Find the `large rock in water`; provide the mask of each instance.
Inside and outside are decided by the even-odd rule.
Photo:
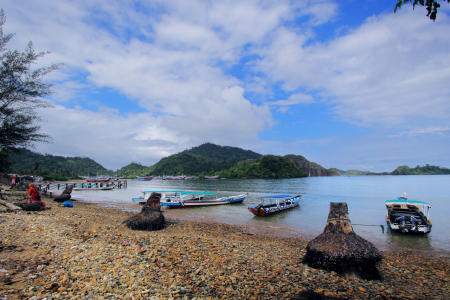
[[[60,194],[61,195],[56,196],[53,200],[57,202],[61,202],[61,203],[70,199],[71,197],[71,193],[73,189],[74,186],[72,185],[68,187]]]
[[[161,207],[160,202],[161,194],[157,193],[152,193],[144,206],[139,214],[135,215],[124,221],[127,227],[133,230],[146,230],[151,231],[164,229],[165,218],[161,211]]]
[[[348,216],[348,208],[346,203],[336,203],[330,202],[330,209],[327,223],[324,232],[309,242],[306,248],[307,252],[302,261],[311,267],[334,271],[346,275],[353,275],[365,279],[381,279],[381,275],[377,268],[377,264],[381,261],[382,257],[378,249],[370,242],[355,234]]]

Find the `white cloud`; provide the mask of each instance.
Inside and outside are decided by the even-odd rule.
[[[300,88],[317,89],[328,98],[333,98],[334,111],[341,119],[358,125],[371,126],[375,124],[393,125],[402,123],[411,117],[416,118],[424,117],[444,120],[450,118],[450,88],[448,84],[450,77],[450,41],[448,34],[450,27],[447,16],[442,14],[439,26],[412,10],[405,10],[400,13],[384,15],[370,18],[359,28],[326,44],[316,44],[305,46],[305,36],[281,27],[269,48],[259,49],[262,59],[255,65],[255,69],[270,76],[274,82],[281,82],[286,90],[293,90]]]

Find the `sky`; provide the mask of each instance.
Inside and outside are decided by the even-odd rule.
[[[402,165],[413,167],[426,164],[450,167],[450,5],[443,2],[435,23],[426,17],[426,8],[406,5],[394,14],[395,0],[336,1],[328,0],[267,1],[239,0],[208,1],[156,0],[141,1],[95,0],[6,0],[1,3],[7,20],[3,28],[4,33],[16,33],[7,47],[23,51],[30,40],[35,50],[52,52],[39,59],[37,67],[59,62],[65,65],[45,76],[45,80],[53,83],[53,94],[46,99],[55,106],[38,111],[43,120],[42,131],[53,138],[50,144],[36,144],[34,151],[56,155],[90,157],[108,169],[117,170],[133,161],[149,166],[170,155],[209,142],[217,145],[238,147],[263,154],[300,155],[327,168],[352,169],[376,172],[391,171]]]

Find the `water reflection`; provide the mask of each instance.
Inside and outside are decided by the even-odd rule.
[[[406,250],[406,249],[410,250],[423,251],[433,251],[434,249],[431,244],[430,238],[429,238],[428,234],[424,234],[414,233],[406,234],[393,231],[388,228],[386,235],[386,240],[387,242],[393,250],[400,249]]]

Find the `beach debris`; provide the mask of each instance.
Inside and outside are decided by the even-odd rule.
[[[15,203],[16,205],[20,207],[25,211],[39,211],[46,210],[46,208],[42,205],[38,203]]]
[[[60,202],[64,202],[71,199],[71,193],[74,187],[73,185],[69,185],[59,196],[56,196],[53,200],[53,201]]]
[[[151,231],[164,229],[165,218],[161,210],[160,200],[162,195],[158,193],[152,193],[144,206],[139,214],[135,215],[124,221],[127,227],[133,230],[147,230]]]
[[[324,232],[309,242],[306,248],[307,252],[302,262],[310,267],[322,269],[339,273],[349,277],[353,276],[365,279],[377,280],[381,279],[381,275],[377,268],[377,264],[381,261],[382,257],[378,249],[370,242],[357,235],[353,230],[348,214],[348,208],[347,203],[337,203],[331,202],[327,223]]]
[[[0,200],[0,204],[4,206],[6,206],[9,211],[13,211],[22,210],[22,208],[18,206],[16,206],[16,205],[3,200]]]

